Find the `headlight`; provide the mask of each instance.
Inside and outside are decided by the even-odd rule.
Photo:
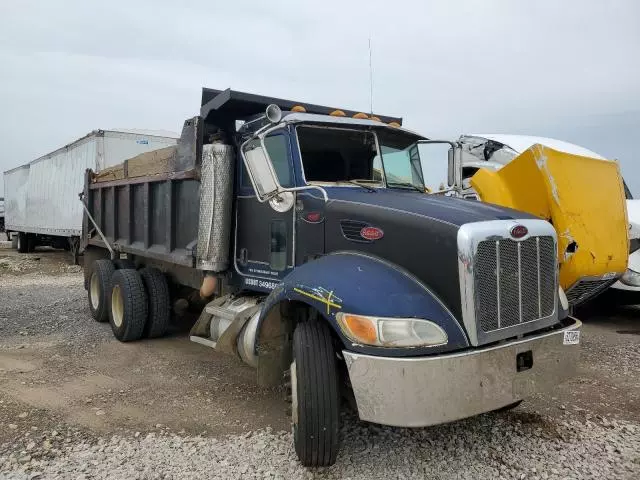
[[[446,344],[448,340],[446,332],[438,325],[428,320],[409,318],[384,318],[349,314],[340,312],[337,316],[338,322],[344,334],[351,340],[356,343],[385,347],[406,347],[433,346]]]
[[[640,273],[633,271],[635,270],[627,269],[623,276],[621,277],[620,281],[624,284],[628,286],[636,287],[640,287]]]

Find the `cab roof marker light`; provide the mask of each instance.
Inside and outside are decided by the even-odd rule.
[[[353,115],[354,120],[355,119],[369,119],[369,117],[367,114],[363,113],[357,113]]]
[[[300,105],[296,105],[291,108],[291,112],[304,113],[306,113],[306,109],[304,106]]]
[[[346,115],[344,111],[340,110],[334,110],[329,114],[330,116],[341,117],[345,117]]]

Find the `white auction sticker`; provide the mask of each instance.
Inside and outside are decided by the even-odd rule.
[[[580,340],[580,331],[578,330],[572,330],[568,331],[564,332],[563,344],[566,345],[574,345],[579,344]]]

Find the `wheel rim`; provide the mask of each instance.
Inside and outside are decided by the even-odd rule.
[[[295,359],[291,364],[290,370],[291,380],[290,378],[291,386],[291,408],[292,424],[294,431],[298,422],[298,406],[297,383],[296,364]]]
[[[21,250],[22,249],[21,242],[22,244],[21,240],[20,235],[18,235],[17,246],[18,250]]]
[[[119,285],[114,285],[112,291],[111,307],[113,319],[113,321],[116,327],[120,327],[123,323],[124,309],[122,293]]]
[[[90,298],[93,309],[96,310],[98,309],[100,301],[100,297],[99,282],[98,277],[96,273],[92,273],[90,280]]]

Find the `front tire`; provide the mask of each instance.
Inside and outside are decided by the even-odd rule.
[[[292,418],[295,450],[301,463],[308,467],[316,467],[329,466],[335,463],[339,447],[339,413],[340,404],[337,361],[329,328],[325,323],[314,321],[305,321],[296,326],[293,339],[293,361],[291,367],[292,405]]]
[[[115,337],[122,342],[136,341],[142,337],[148,314],[147,297],[142,278],[137,270],[123,269],[114,271],[112,279],[111,301],[109,311],[109,320]]]
[[[115,268],[112,262],[107,259],[101,259],[94,262],[89,280],[88,290],[88,299],[91,312],[94,319],[99,322],[107,322],[109,319],[109,305],[111,294],[111,281]]]

